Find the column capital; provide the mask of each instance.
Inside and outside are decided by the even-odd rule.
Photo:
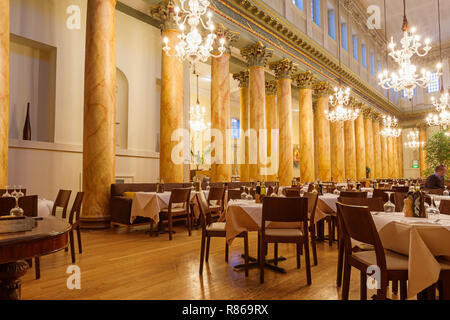
[[[417,122],[416,127],[422,130],[426,129],[428,126],[429,125],[425,122],[422,121],[418,123]]]
[[[245,71],[241,71],[238,73],[233,74],[233,79],[239,81],[239,87],[248,87],[249,85],[249,71],[247,70]]]
[[[373,122],[380,122],[378,123],[382,122],[382,116],[379,112],[373,111],[372,114],[372,118]]]
[[[161,23],[161,28],[163,31],[169,29],[174,29],[179,30],[175,20],[176,13],[175,12],[175,7],[177,6],[177,2],[174,0],[163,0],[157,5],[150,8],[150,16],[157,20]]]
[[[364,105],[362,109],[362,113],[364,117],[364,119],[368,119],[372,118],[373,111],[374,110],[366,105]]]
[[[320,97],[329,97],[330,93],[330,83],[326,81],[322,81],[318,82],[313,83],[313,87],[317,96]]]
[[[216,28],[215,31],[216,38],[213,44],[215,51],[220,45],[220,39],[225,39],[225,53],[226,53],[230,54],[231,46],[231,44],[238,40],[240,38],[240,34],[237,32],[232,31],[224,26],[222,23],[219,23]]]
[[[267,61],[271,56],[272,58],[273,50],[268,48],[260,41],[258,41],[258,42],[245,48],[242,48],[240,51],[241,54],[248,63],[250,67],[253,66],[260,66],[265,67]]]
[[[297,69],[297,64],[296,64],[292,61],[286,58],[285,59],[269,64],[269,68],[275,72],[275,75],[277,80],[284,79],[291,79],[294,72],[295,73]]]
[[[294,77],[295,85],[301,89],[312,89],[314,85],[314,82],[315,78],[311,71],[309,71],[309,70],[299,74]]]
[[[272,80],[268,81],[265,81],[265,94],[268,95],[276,95],[276,91],[277,86],[276,85],[276,81]]]

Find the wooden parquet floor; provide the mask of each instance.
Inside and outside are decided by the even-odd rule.
[[[188,236],[184,228],[180,226],[175,228],[174,240],[169,241],[167,233],[151,239],[142,226],[128,232],[123,228],[89,231],[82,231],[83,253],[76,255],[81,272],[81,289],[68,290],[66,283],[69,276],[66,272],[67,267],[71,265],[70,252],[61,251],[51,255],[41,257],[41,279],[34,280],[34,267],[22,278],[22,299],[187,299],[298,299],[315,300],[340,299],[340,289],[336,287],[337,244],[329,248],[328,243],[318,243],[318,253],[319,265],[312,267],[312,285],[307,287],[303,256],[301,269],[296,269],[295,245],[279,244],[279,253],[288,259],[278,264],[287,270],[287,274],[280,274],[266,269],[264,285],[259,283],[259,269],[251,269],[246,279],[243,272],[233,271],[232,265],[243,263],[240,255],[243,251],[243,240],[239,238],[235,240],[230,248],[230,257],[228,265],[225,261],[225,239],[212,238],[209,263],[205,264],[202,277],[198,274],[201,230],[194,230],[192,236]],[[350,299],[359,299],[359,272],[353,270]],[[256,256],[257,236],[255,232],[250,232],[250,255]],[[273,257],[272,244],[269,248],[269,256]],[[368,297],[375,293],[369,290]]]

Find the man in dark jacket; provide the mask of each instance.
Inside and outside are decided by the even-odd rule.
[[[430,189],[439,189],[444,188],[444,177],[446,174],[447,170],[445,166],[444,165],[440,165],[435,168],[435,172],[427,178],[425,185],[425,188]]]

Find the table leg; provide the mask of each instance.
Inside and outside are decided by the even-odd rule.
[[[21,280],[18,279],[27,273],[26,272],[29,268],[29,264],[25,261],[21,260],[20,261],[3,264],[0,264],[0,300],[21,300]]]
[[[275,260],[276,259],[266,259],[265,262],[265,267],[270,269],[276,272],[282,273],[286,273],[286,270],[273,264]],[[259,268],[259,263],[257,259],[249,256],[249,258],[248,269],[257,268]],[[245,264],[239,264],[234,266],[233,265],[233,270],[236,271],[244,271],[245,269]],[[286,260],[286,258],[282,256],[277,258],[277,262],[284,261]],[[241,255],[242,258],[244,258],[244,255]]]

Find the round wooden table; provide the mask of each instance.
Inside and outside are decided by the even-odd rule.
[[[30,259],[62,250],[68,246],[68,234],[71,228],[70,224],[64,220],[52,216],[41,218],[36,218],[36,225],[31,231],[0,234],[0,299],[15,300],[20,299],[21,295],[21,280],[18,279],[26,274],[30,264],[23,260]]]

